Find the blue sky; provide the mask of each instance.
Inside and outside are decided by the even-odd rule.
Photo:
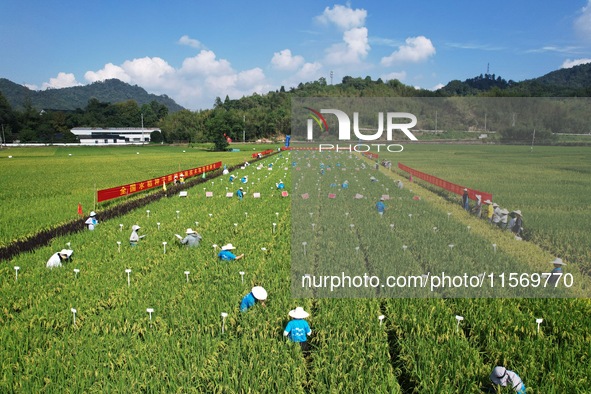
[[[425,0],[326,2],[317,1],[225,0],[221,2],[189,0],[158,1],[154,0],[49,1],[3,0],[0,4],[0,76],[37,90],[82,85],[109,78],[117,78],[156,94],[166,94],[190,110],[211,108],[216,97],[236,99],[257,92],[262,93],[325,77],[329,84],[332,70],[334,83],[339,83],[344,76],[398,79],[410,86],[434,89],[454,79],[465,79],[486,73],[488,63],[492,74],[517,81],[537,77],[561,68],[591,61],[591,0],[502,0],[487,2],[472,0],[429,1]]]

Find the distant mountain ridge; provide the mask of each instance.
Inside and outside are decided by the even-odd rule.
[[[313,83],[300,83],[297,89],[289,90],[296,93],[307,86],[317,88],[320,81],[323,89],[339,95],[348,96],[358,96],[362,91],[365,96],[472,96],[476,95],[493,96],[550,97],[567,97],[572,96],[591,97],[591,62],[569,68],[556,70],[537,78],[516,82],[512,80],[506,80],[494,74],[486,74],[464,80],[453,80],[437,91],[418,90],[394,80],[383,83],[380,79],[373,84],[370,77],[362,78],[345,77],[342,83],[328,86],[324,77]],[[136,101],[139,106],[155,101],[167,107],[170,114],[185,109],[168,96],[150,94],[137,85],[131,85],[116,79],[111,79],[83,86],[35,91],[0,77],[0,91],[14,110],[22,110],[28,101],[35,109],[70,111],[86,107],[90,99],[94,98],[101,102],[113,104],[130,100]],[[259,95],[255,94],[238,100],[247,101]],[[320,94],[317,92],[308,92],[307,94]]]
[[[572,96],[587,97],[591,96],[591,62],[577,66],[556,70],[539,77],[519,82],[516,82],[511,80],[507,81],[494,75],[485,74],[474,78],[467,79],[463,81],[455,80],[451,81],[438,91],[445,95],[459,95],[461,96],[482,94],[487,92],[491,92],[495,95],[520,96],[530,96],[565,97]]]
[[[29,99],[31,104],[36,109],[72,111],[78,108],[85,108],[91,98],[95,98],[101,102],[116,103],[131,100],[135,100],[139,106],[155,101],[167,107],[170,113],[185,109],[168,96],[151,94],[137,85],[131,85],[116,79],[109,79],[101,82],[97,82],[87,85],[56,89],[49,89],[41,91],[35,91],[4,78],[0,78],[0,91],[8,101],[13,109],[22,109]]]

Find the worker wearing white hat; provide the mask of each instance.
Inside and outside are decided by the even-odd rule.
[[[282,180],[280,180],[279,183],[276,184],[277,189],[279,190],[283,190],[285,188],[284,184]]]
[[[72,250],[64,249],[63,249],[59,252],[57,252],[51,256],[46,265],[47,268],[61,267],[63,262],[67,261],[69,259],[73,252]]]
[[[377,210],[378,214],[382,217],[386,208],[383,197],[382,196],[376,204],[375,203],[375,207]]]
[[[183,239],[179,234],[175,234],[175,235],[180,241],[181,245],[186,245],[190,248],[199,246],[199,243],[202,238],[196,231],[190,228],[189,227],[186,231],[186,235]]]
[[[494,209],[492,201],[490,199],[486,199],[483,203],[487,204],[486,213],[486,217],[489,223],[492,223],[492,219],[494,214]]]
[[[469,202],[469,196],[468,189],[466,188],[463,189],[462,202],[462,206],[465,210],[469,212],[470,211]]]
[[[236,194],[235,192],[236,196],[240,199],[238,200],[242,200],[244,196],[244,190],[241,186],[236,192]]]
[[[509,211],[506,209],[504,208],[499,210],[500,218],[498,223],[497,223],[500,228],[504,230],[507,229],[508,225],[508,219]]]
[[[522,380],[515,372],[508,370],[504,367],[500,366],[496,366],[493,370],[490,376],[490,379],[493,384],[499,386],[506,387],[508,386],[514,389],[516,393],[521,394],[526,394],[526,386],[524,385]]]
[[[513,213],[515,217],[514,216],[514,221],[512,226],[511,227],[511,231],[517,236],[521,236],[521,235],[523,228],[523,219],[522,214],[520,210],[514,210]]]
[[[132,228],[132,232],[130,236],[130,245],[132,246],[136,246],[140,238],[141,239],[143,238],[147,235],[138,235],[138,231],[141,227],[138,225],[133,225]]]
[[[501,219],[501,209],[497,203],[493,203],[492,206],[494,209],[492,217],[492,223],[498,226]]]
[[[475,194],[476,200],[476,204],[473,209],[474,214],[475,212],[476,217],[480,218],[482,213],[482,200],[481,202],[482,196],[478,194]]]
[[[292,319],[286,326],[283,335],[291,340],[291,341],[299,343],[303,351],[308,351],[309,347],[307,341],[307,337],[311,335],[312,332],[307,321],[303,319],[309,318],[309,313],[305,311],[302,307],[296,307],[295,309],[290,311],[289,315]]]
[[[85,222],[85,223],[87,226],[88,230],[94,230],[95,226],[98,224],[98,220],[96,218],[96,213],[93,211],[91,211],[89,215],[89,217]]]
[[[251,292],[244,297],[243,298],[240,305],[240,311],[243,312],[247,311],[250,307],[254,306],[257,301],[261,303],[262,306],[265,306],[265,301],[267,298],[267,291],[261,286],[256,286],[251,289]]]
[[[562,259],[557,257],[553,261],[549,262],[554,265],[554,267],[550,273],[550,277],[548,279],[548,283],[549,287],[556,287],[556,283],[561,279],[563,272],[563,266],[565,266],[568,264],[564,263]]]
[[[235,247],[230,243],[223,246],[222,246],[221,250],[218,254],[218,258],[223,261],[227,261],[238,260],[245,256],[243,254],[237,256],[233,253],[230,251],[235,249]]]

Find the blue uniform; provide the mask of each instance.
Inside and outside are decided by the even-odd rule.
[[[283,182],[281,182],[277,185],[277,189],[284,189],[284,185]]]
[[[249,308],[255,305],[256,301],[256,300],[254,296],[251,291],[250,293],[245,296],[242,300],[240,306],[240,312],[244,312]]]
[[[287,325],[284,331],[284,336],[287,332],[287,336],[294,342],[306,342],[307,336],[311,334],[311,330],[307,321],[302,319],[292,319]]]
[[[378,201],[376,204],[376,208],[379,213],[383,213],[385,209],[385,205],[382,201]]]
[[[241,201],[243,198],[244,194],[242,190],[238,190],[236,193],[236,195]]]
[[[231,251],[227,250],[222,250],[218,255],[219,259],[223,261],[228,261],[235,260],[236,258],[236,257]]]

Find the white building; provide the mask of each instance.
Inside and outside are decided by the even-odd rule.
[[[71,131],[79,140],[81,145],[117,145],[150,143],[150,134],[154,131],[162,131],[158,128],[90,128],[79,127],[71,129]]]

